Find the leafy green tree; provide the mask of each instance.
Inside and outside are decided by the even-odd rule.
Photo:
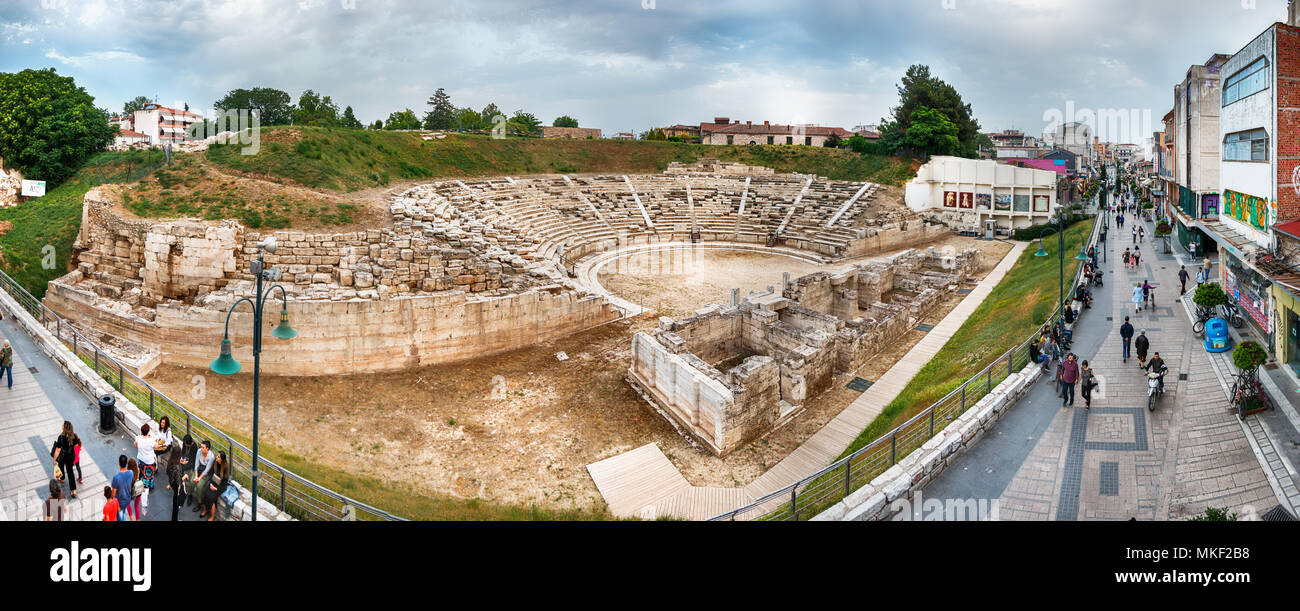
[[[362,123],[357,119],[351,106],[347,106],[344,111],[339,121],[340,125],[347,128],[359,129],[363,127]]]
[[[971,106],[963,101],[960,95],[952,86],[931,75],[928,66],[918,64],[909,67],[898,88],[900,104],[891,109],[892,118],[882,120],[882,143],[889,152],[897,152],[908,145],[906,134],[917,110],[923,107],[937,111],[945,116],[957,129],[958,148],[954,153],[967,157],[977,157],[978,151],[979,122],[973,119]]]
[[[383,121],[384,120],[376,120],[372,126],[370,127],[373,129],[379,130],[384,128]]]
[[[123,114],[128,116],[133,114],[135,111],[142,110],[145,105],[152,103],[151,99],[145,96],[138,96],[126,102],[123,107]]]
[[[1203,308],[1209,309],[1218,307],[1226,304],[1228,300],[1226,294],[1217,282],[1205,282],[1198,287],[1193,296],[1193,303]]]
[[[338,118],[339,112],[337,106],[329,96],[321,96],[309,88],[301,94],[298,104],[293,113],[294,123],[300,125],[327,126],[336,126],[339,122]]]
[[[651,129],[640,133],[639,138],[640,140],[659,141],[663,141],[667,140],[666,133],[660,128],[653,128]]]
[[[426,103],[433,108],[424,116],[424,128],[434,130],[445,130],[455,127],[455,117],[456,109],[452,103],[449,96],[442,88],[438,88],[434,94]]]
[[[221,110],[236,109],[244,109],[257,110],[261,125],[287,125],[293,121],[295,108],[288,93],[276,89],[259,87],[251,89],[235,89],[230,91],[222,98],[214,103],[214,107]]]
[[[390,130],[412,130],[421,128],[421,122],[412,110],[408,108],[403,111],[390,113],[390,114],[384,125],[385,129]]]
[[[935,155],[952,155],[957,153],[961,146],[958,137],[958,128],[940,111],[926,107],[919,107],[912,113],[910,124],[904,136],[906,147],[915,153],[928,156]]]
[[[564,115],[556,118],[553,123],[554,127],[576,128],[580,126],[577,120],[567,115]]]
[[[494,117],[499,115],[504,116],[504,113],[493,103],[488,103],[479,114],[483,122],[484,128],[491,128],[494,124]]]
[[[507,130],[517,133],[529,135],[540,134],[541,121],[531,114],[517,109],[514,114],[509,119],[507,125]]]
[[[28,69],[15,73],[0,73],[0,157],[6,165],[17,169],[30,179],[47,181],[51,187],[61,182],[73,173],[89,155],[101,150],[113,141],[118,128],[108,123],[108,114],[94,105],[94,99],[70,77],[60,76],[52,68],[43,70]]]
[[[459,129],[466,130],[477,130],[486,128],[485,123],[478,112],[471,108],[467,107],[455,110],[455,123]]]

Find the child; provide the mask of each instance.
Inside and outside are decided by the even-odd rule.
[[[79,463],[81,448],[82,450],[82,443],[79,437],[74,432],[73,443],[74,457],[73,466],[76,471],[78,485],[79,484],[83,483],[82,471]]]
[[[103,510],[103,516],[102,521],[117,521],[117,517],[119,512],[119,505],[115,497],[112,486],[105,486],[104,490],[104,494],[106,501]]]

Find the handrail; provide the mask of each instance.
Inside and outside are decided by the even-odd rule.
[[[96,373],[153,419],[166,415],[175,423],[184,422],[187,434],[194,434],[196,440],[207,438],[216,450],[226,450],[231,460],[233,478],[242,483],[252,480],[245,474],[251,470],[251,450],[190,411],[139,377],[108,355],[67,321],[34,297],[6,273],[0,270],[0,286],[49,331],[52,324],[56,337],[67,346],[70,339],[72,352],[93,368]],[[316,484],[260,455],[259,470],[262,481],[260,498],[295,518],[305,520],[355,520],[404,521],[404,519]],[[95,401],[88,388],[81,388],[82,392]],[[243,467],[244,475],[238,473],[237,467]]]
[[[855,482],[867,483],[878,474],[899,461],[943,429],[935,427],[936,417],[944,418],[943,425],[965,412],[967,407],[992,390],[994,372],[1012,374],[1022,352],[1028,365],[1027,347],[1040,333],[1036,331],[1030,337],[1009,350],[958,387],[910,419],[851,454],[806,477],[767,494],[744,506],[712,517],[709,521],[734,520],[744,514],[757,514],[751,517],[762,520],[798,520],[801,515],[812,516],[851,493]],[[1096,245],[1102,221],[1099,211],[1086,244]],[[873,460],[873,454],[883,453],[887,448],[890,462],[882,469],[872,469],[861,464],[883,464],[883,456]],[[920,433],[908,432],[922,422],[928,422],[928,434],[917,443],[915,437]],[[1082,277],[1083,266],[1078,266],[1071,286],[1076,286]],[[959,404],[957,412],[943,412],[943,406]],[[905,452],[900,456],[897,450],[901,434],[905,445]]]

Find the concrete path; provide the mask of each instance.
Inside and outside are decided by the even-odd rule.
[[[937,325],[877,382],[784,459],[743,488],[681,487],[684,478],[674,466],[671,470],[655,469],[653,478],[638,472],[647,464],[660,464],[646,446],[588,466],[594,479],[599,472],[598,488],[616,516],[633,517],[669,515],[694,520],[707,519],[735,509],[811,475],[837,459],[857,436],[906,385],[960,327],[1017,261],[1028,244],[1017,243],[998,265]],[[648,463],[638,460],[619,460],[630,454],[647,457]],[[615,482],[635,482],[635,485],[620,485]]]
[[[1119,254],[1133,245],[1130,235],[1117,232],[1112,220],[1105,262],[1107,285],[1096,293],[1096,302],[1075,327],[1073,352],[1093,365],[1101,384],[1088,411],[1077,392],[1074,408],[1063,408],[1049,376],[1043,380],[976,445],[924,490],[926,499],[997,499],[1000,520],[1185,519],[1211,507],[1228,507],[1245,517],[1261,514],[1279,503],[1243,427],[1228,409],[1227,394],[1211,358],[1191,331],[1191,322],[1178,295],[1178,259],[1158,252],[1150,238],[1140,244],[1145,260],[1139,270],[1124,270]],[[1145,329],[1153,347],[1168,364],[1167,391],[1154,413],[1146,409],[1146,384],[1134,357],[1123,363],[1119,327],[1127,314],[1137,329]],[[1146,278],[1158,285],[1155,309],[1136,313],[1129,299],[1133,284]]]
[[[13,321],[11,314],[5,311],[5,321],[0,326],[0,333],[15,348],[14,384],[11,390],[0,381],[0,520],[43,520],[43,501],[49,498],[49,485],[54,469],[49,451],[60,433],[63,421],[70,421],[82,441],[81,464],[83,483],[78,484],[78,499],[69,499],[67,479],[63,485],[68,504],[68,520],[100,520],[104,502],[102,491],[116,471],[118,455],[136,456],[133,442],[120,427],[114,435],[102,435],[97,431],[98,410]],[[145,514],[145,520],[170,520],[171,494],[165,491],[167,476],[159,472]],[[197,513],[182,508],[179,518],[185,520],[197,519]]]

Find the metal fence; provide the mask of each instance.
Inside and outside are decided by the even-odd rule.
[[[950,393],[901,425],[848,456],[803,479],[768,494],[747,505],[711,518],[711,520],[794,520],[809,519],[834,505],[855,490],[871,481],[933,437],[1013,373],[1029,364],[1028,345],[1038,336],[1038,332],[1006,352]],[[1102,220],[1099,216],[1094,223],[1092,233],[1085,243],[1095,244]],[[1078,266],[1071,286],[1078,286],[1084,267]]]
[[[246,488],[251,485],[252,454],[251,450],[189,411],[124,367],[33,296],[4,272],[0,270],[0,286],[26,310],[98,374],[152,419],[168,416],[175,428],[184,423],[184,431],[198,440],[210,440],[215,450],[224,450],[230,459],[233,478]],[[259,502],[269,503],[299,520],[333,521],[349,519],[379,521],[404,519],[319,486],[259,455]]]

